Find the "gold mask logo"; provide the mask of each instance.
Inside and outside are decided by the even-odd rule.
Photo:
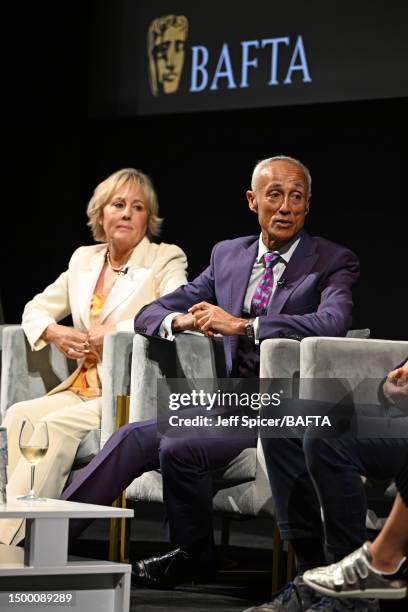
[[[156,96],[160,93],[170,94],[175,93],[178,89],[184,65],[184,49],[188,31],[188,21],[186,17],[182,15],[168,15],[154,19],[148,30],[147,50],[150,87],[153,95]]]

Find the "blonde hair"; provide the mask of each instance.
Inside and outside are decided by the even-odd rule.
[[[146,200],[145,204],[148,212],[148,218],[147,237],[152,238],[158,236],[160,232],[163,219],[158,216],[159,211],[158,198],[150,178],[145,174],[139,170],[131,168],[125,168],[114,173],[104,180],[95,188],[94,193],[87,206],[88,225],[91,229],[93,237],[97,242],[106,242],[106,237],[105,232],[100,222],[103,209],[115,192],[125,184],[140,186],[143,190]]]

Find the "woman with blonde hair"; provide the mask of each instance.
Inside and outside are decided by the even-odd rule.
[[[27,417],[36,428],[40,422],[47,422],[49,435],[49,450],[37,467],[35,489],[42,496],[55,498],[60,495],[70,471],[79,444],[89,431],[100,427],[102,390],[101,385],[102,350],[104,337],[109,331],[120,330],[133,331],[133,320],[138,311],[146,304],[186,283],[187,260],[182,250],[175,245],[151,242],[159,233],[162,220],[159,216],[157,195],[149,178],[140,171],[130,168],[117,171],[97,186],[88,206],[87,212],[92,233],[97,245],[79,247],[72,255],[67,269],[56,280],[27,304],[23,313],[22,326],[33,351],[37,351],[52,343],[67,357],[78,360],[78,367],[72,375],[44,397],[17,403],[8,409],[2,425],[8,429],[9,473],[8,496],[17,496],[29,490],[29,469],[19,450],[19,435],[22,423]],[[7,544],[19,542],[25,533],[20,519],[0,520],[0,541]],[[57,323],[71,313],[74,327],[68,327]]]

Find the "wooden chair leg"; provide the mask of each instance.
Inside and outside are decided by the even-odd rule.
[[[119,558],[119,519],[113,517],[110,521],[109,549],[109,560],[113,562],[117,562]],[[113,507],[119,507],[118,500],[115,500],[112,504]]]
[[[113,518],[110,523],[109,550],[109,561],[115,561],[128,562],[130,529],[127,523],[127,519],[123,518],[119,519]],[[116,406],[115,431],[129,421],[129,413],[130,397],[126,395],[117,395]],[[113,502],[112,506],[122,508],[126,508],[126,493],[125,491]]]
[[[287,571],[286,576],[287,582],[292,581],[296,573],[296,560],[293,547],[290,542],[288,542],[287,563]]]

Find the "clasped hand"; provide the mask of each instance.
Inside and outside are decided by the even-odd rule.
[[[198,331],[209,337],[213,336],[218,333],[226,336],[244,333],[246,320],[232,315],[218,306],[203,301],[192,306],[185,315],[179,315],[173,320],[172,329],[176,332],[191,330]]]
[[[115,325],[110,324],[106,325],[95,325],[90,328],[88,332],[81,331],[67,326],[56,324],[50,324],[42,334],[42,338],[47,342],[51,342],[56,345],[58,349],[70,359],[81,359],[93,353],[99,360],[101,356],[104,336],[107,332],[115,330]]]

